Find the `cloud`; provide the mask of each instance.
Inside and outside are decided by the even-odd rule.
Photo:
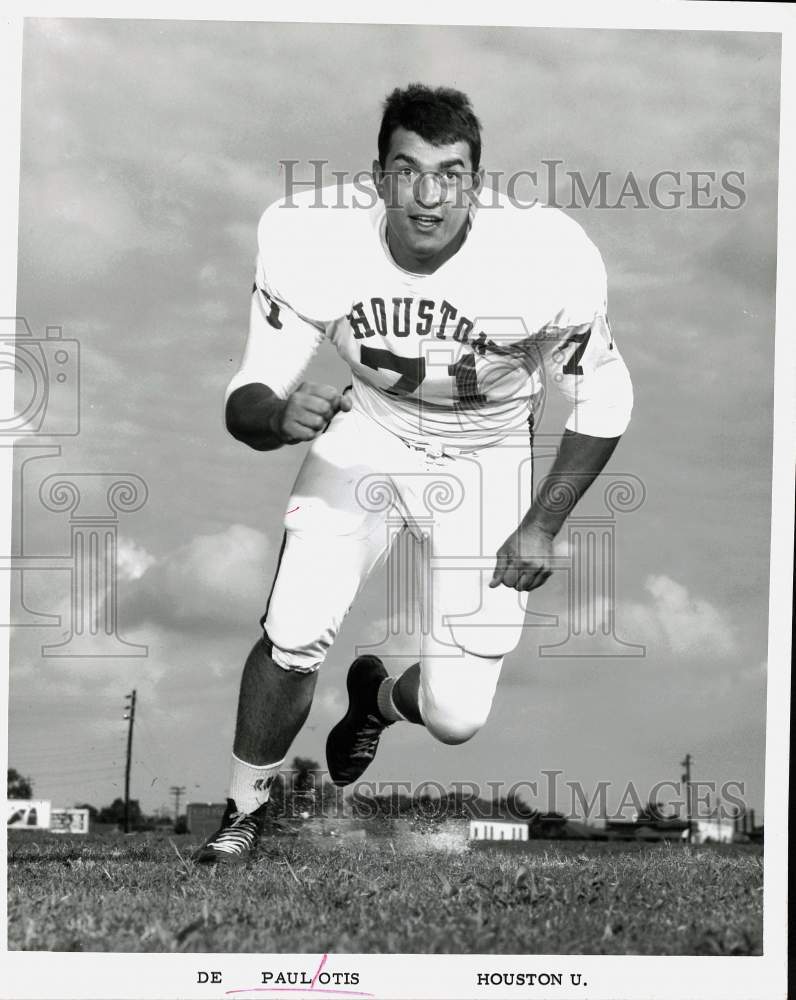
[[[122,580],[139,580],[144,574],[156,562],[156,558],[130,540],[120,536],[118,541],[117,554],[117,561],[119,576]]]
[[[59,167],[28,175],[21,187],[23,223],[20,227],[20,259],[38,272],[68,280],[86,278],[116,267],[121,257],[136,247],[151,246],[153,242],[153,227],[147,225],[136,204],[135,192],[126,184],[99,169],[92,171],[71,166]]]
[[[623,622],[650,645],[667,646],[675,653],[682,655],[707,653],[713,656],[727,657],[733,654],[737,647],[733,625],[722,611],[706,600],[693,597],[685,586],[664,575],[650,575],[645,582],[645,590],[651,595],[651,601],[645,604],[631,603],[622,608]]]
[[[140,577],[131,579],[120,599],[127,625],[148,622],[162,627],[206,631],[233,630],[250,625],[263,610],[268,590],[266,567],[272,548],[266,535],[247,526],[236,524],[217,534],[198,536],[169,556],[149,564]],[[128,565],[140,566],[148,555],[137,549],[135,556],[128,556]]]
[[[768,669],[767,661],[763,661],[745,668],[741,670],[738,676],[740,680],[758,685],[765,685]]]

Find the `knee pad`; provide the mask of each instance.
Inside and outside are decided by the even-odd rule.
[[[320,643],[316,642],[300,647],[293,647],[281,646],[274,642],[263,627],[263,643],[270,658],[276,665],[287,671],[303,673],[311,673],[317,671],[325,658],[326,650]]]
[[[461,656],[446,657],[435,655],[424,657],[421,664],[418,700],[421,717],[426,727],[434,738],[448,745],[462,744],[473,737],[483,726],[489,715],[502,664],[503,657],[483,657],[461,650]]]
[[[460,622],[450,623],[450,634],[454,643],[464,651],[465,655],[470,654],[485,659],[504,657],[515,649],[521,637],[525,611],[522,610],[522,617],[509,624],[470,625]],[[521,608],[520,602],[525,595],[514,592],[510,595],[507,591],[508,600],[512,605],[510,614],[514,614],[516,608]]]

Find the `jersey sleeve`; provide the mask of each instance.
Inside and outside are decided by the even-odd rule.
[[[615,342],[607,319],[607,282],[605,268],[599,252],[585,237],[570,263],[570,283],[565,305],[544,333],[556,340],[555,350],[548,354],[546,369],[548,384],[554,385],[573,406],[566,424],[566,429],[591,436],[607,438],[620,437],[629,424],[633,403],[633,391],[629,372]]]
[[[306,368],[325,336],[325,324],[302,315],[290,302],[273,280],[272,272],[280,273],[272,264],[278,257],[279,236],[266,221],[270,208],[262,218],[258,232],[258,254],[250,308],[249,331],[241,366],[228,385],[225,396],[225,402],[237,388],[250,383],[260,383],[270,387],[280,398],[285,398],[297,387]]]

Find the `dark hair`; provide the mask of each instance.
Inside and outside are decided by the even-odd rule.
[[[440,145],[465,140],[469,145],[473,169],[478,170],[480,164],[481,146],[481,124],[474,112],[469,99],[464,93],[452,88],[440,87],[435,89],[416,83],[403,88],[396,88],[385,100],[382,120],[378,136],[379,163],[384,166],[393,132],[400,127],[416,133],[428,142]]]

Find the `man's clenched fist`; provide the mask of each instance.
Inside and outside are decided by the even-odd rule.
[[[350,396],[342,394],[332,387],[311,382],[302,382],[287,399],[284,404],[274,416],[274,431],[283,443],[290,444],[312,440],[325,430],[333,416],[340,410],[347,412],[352,408],[352,402]]]

